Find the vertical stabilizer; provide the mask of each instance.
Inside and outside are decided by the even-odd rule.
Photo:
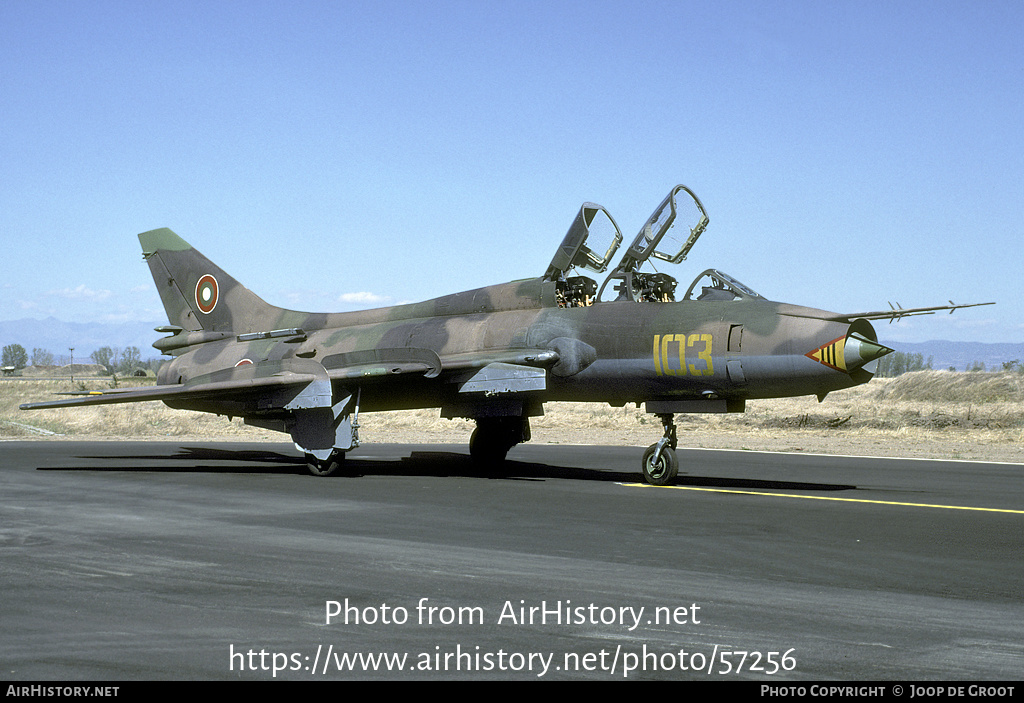
[[[217,331],[243,333],[260,329],[286,311],[269,305],[213,263],[170,229],[162,228],[142,233],[138,236],[170,323],[189,331]]]

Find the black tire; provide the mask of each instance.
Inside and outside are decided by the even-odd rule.
[[[472,433],[469,445],[470,455],[475,465],[481,468],[492,470],[497,470],[504,461],[511,447],[505,439],[492,432],[482,432],[480,428],[476,428]]]
[[[678,471],[678,459],[674,450],[667,445],[662,448],[659,459],[655,464],[653,458],[658,444],[652,444],[645,452],[643,456],[642,469],[645,481],[653,485],[664,486],[674,484]]]
[[[320,460],[311,454],[306,454],[307,468],[312,475],[320,477],[326,477],[334,475],[338,473],[343,465],[345,460],[345,452],[339,451],[335,451],[325,460]]]

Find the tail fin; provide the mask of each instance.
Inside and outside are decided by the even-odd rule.
[[[142,233],[138,236],[170,323],[189,331],[216,331],[242,333],[260,329],[287,311],[270,305],[246,288],[169,229],[163,228]]]

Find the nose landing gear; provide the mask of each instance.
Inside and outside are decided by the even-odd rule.
[[[642,467],[644,478],[649,484],[662,486],[671,485],[675,482],[678,471],[678,459],[676,455],[677,437],[676,426],[674,422],[674,415],[670,413],[657,414],[664,427],[664,435],[658,442],[648,447],[643,456]]]

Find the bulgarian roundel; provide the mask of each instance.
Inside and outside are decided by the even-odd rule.
[[[199,310],[205,314],[209,314],[216,306],[218,301],[219,289],[216,279],[211,275],[208,274],[201,277],[196,285],[195,298],[196,304]]]

